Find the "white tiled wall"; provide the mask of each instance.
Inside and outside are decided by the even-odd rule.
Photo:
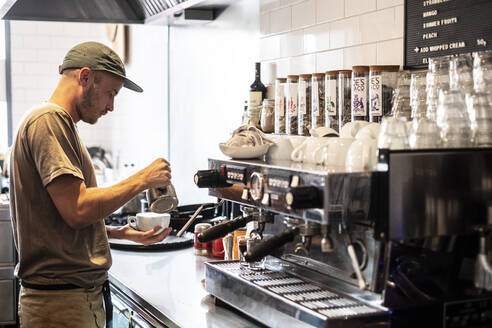
[[[289,74],[311,73],[337,69],[349,69],[354,65],[397,64],[403,66],[403,32],[404,28],[403,13],[403,0],[260,0],[260,54],[262,62],[272,62],[277,64],[277,76],[285,76]]]
[[[100,146],[112,153],[115,164],[134,164],[134,170],[147,164],[157,156],[167,156],[167,27],[159,26],[131,26],[129,36],[129,61],[126,66],[127,74],[144,88],[144,93],[138,94],[123,88],[115,100],[115,111],[101,118],[94,126],[81,122],[77,125],[82,138],[87,146]],[[106,34],[106,24],[22,21],[11,21],[12,95],[13,101],[12,106],[14,134],[21,118],[32,106],[49,98],[59,80],[58,67],[67,51],[76,44],[87,41],[98,41],[110,46]]]

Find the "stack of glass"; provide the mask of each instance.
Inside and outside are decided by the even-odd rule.
[[[412,109],[411,108],[410,93],[410,89],[411,77],[409,73],[405,71],[399,72],[398,82],[397,86],[394,92],[393,99],[392,115],[391,116],[405,119],[409,122],[411,118]]]
[[[481,146],[492,147],[492,82],[492,51],[490,51],[478,52],[473,53],[473,79],[474,91],[467,98],[468,111],[473,117],[474,144],[477,146]]]
[[[411,84],[410,93],[412,112],[412,122],[409,130],[409,146],[413,149],[436,148],[441,145],[440,138],[440,132],[436,122],[427,117],[427,94],[426,90],[427,80],[427,72],[415,73],[411,75]]]

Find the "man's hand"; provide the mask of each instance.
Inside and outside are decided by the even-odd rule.
[[[158,158],[149,165],[140,171],[144,176],[144,178],[147,183],[147,188],[165,187],[171,183],[171,170],[170,165],[168,161],[162,158]]]
[[[109,233],[110,238],[121,239],[125,239],[140,243],[146,246],[159,242],[165,239],[171,232],[173,228],[167,228],[158,234],[154,234],[162,228],[159,226],[154,227],[154,229],[150,230],[144,232],[133,229],[129,225],[125,225],[120,227],[106,226],[106,228]]]

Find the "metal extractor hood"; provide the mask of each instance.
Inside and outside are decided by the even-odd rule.
[[[0,17],[5,20],[65,21],[76,22],[109,23],[140,24],[146,23],[165,24],[171,24],[176,20],[214,20],[233,0],[7,0],[0,8]]]

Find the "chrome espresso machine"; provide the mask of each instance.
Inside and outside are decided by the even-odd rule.
[[[209,169],[196,172],[195,182],[199,188],[209,188],[209,195],[241,204],[244,215],[210,228],[199,236],[202,241],[214,240],[253,221],[255,235],[263,238],[244,253],[246,262],[256,263],[264,258],[264,267],[251,267],[239,261],[214,261],[206,264],[206,290],[219,299],[270,327],[473,327],[492,327],[492,267],[490,263],[488,237],[492,227],[492,149],[443,150],[401,151],[379,150],[377,171],[347,172],[340,168],[331,168],[288,162],[271,162],[256,160],[208,159]]]

